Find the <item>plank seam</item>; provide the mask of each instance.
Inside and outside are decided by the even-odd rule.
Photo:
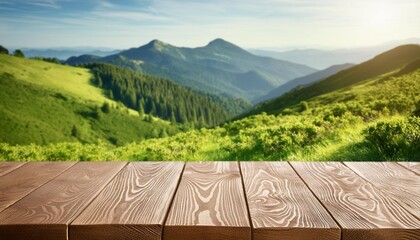
[[[242,187],[245,200],[248,216],[249,224],[250,222],[251,234],[251,239],[254,239],[254,229],[252,221],[250,212],[249,205],[246,192],[244,180],[241,166],[240,161],[237,161],[241,178]]]
[[[6,175],[11,173],[12,172],[13,172],[23,166],[27,164],[29,162],[24,162],[24,163],[18,166],[12,170],[6,173],[7,174],[0,175],[0,177],[6,176]]]
[[[419,220],[420,220],[420,218],[414,214],[404,206],[397,201],[393,196],[382,190],[378,187],[372,182],[360,175],[354,170],[349,166],[347,165],[343,162],[340,163],[342,164],[346,167],[356,175],[366,182],[368,183],[378,191],[380,192],[389,198],[393,201],[403,209],[407,211],[410,215],[415,216],[413,217]]]
[[[291,167],[293,170],[305,185],[309,190],[312,194],[323,207],[328,213],[338,226],[339,226],[340,230],[340,239],[343,240],[343,236],[342,234],[343,228],[340,224],[334,217],[333,215],[329,210],[324,204],[313,191],[307,184],[304,180],[299,174],[290,162],[287,163],[291,166]]]
[[[405,169],[410,170],[408,171],[412,172],[418,176],[420,176],[420,174],[419,174],[411,169],[404,165],[399,162],[395,162],[400,166],[401,166]]]
[[[0,212],[2,212],[9,208],[10,207],[17,203],[24,198],[36,190],[60,176],[65,172],[67,171],[74,166],[77,162],[75,162],[59,174],[53,178],[47,181],[43,184],[42,184],[36,188],[26,194],[18,199],[13,203],[11,204],[1,211]],[[23,164],[17,168],[11,171],[12,172],[24,165],[28,164],[26,163],[24,164]],[[8,174],[8,173],[2,176],[2,177]]]
[[[180,174],[175,190],[172,197],[171,197],[169,206],[167,212],[165,214],[163,224],[162,226],[161,239],[162,240],[164,239],[164,229],[166,225],[167,220],[173,204],[173,202],[179,188],[183,175],[186,165],[186,164],[184,161],[183,167]]]
[[[88,206],[96,199],[105,188],[107,186],[119,175],[121,171],[126,168],[129,163],[130,162],[125,162],[125,163],[118,172],[116,172],[114,176],[111,177],[109,181],[105,183],[92,199],[88,202],[86,204],[80,211],[76,216],[76,214],[70,218],[68,223],[66,223],[66,228],[67,240],[70,240],[68,235],[69,233],[69,227],[80,214],[85,211]]]

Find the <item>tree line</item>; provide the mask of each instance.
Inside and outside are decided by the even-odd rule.
[[[21,49],[16,49],[13,53],[12,55],[18,57],[24,58],[25,56],[23,52],[24,51],[19,50]],[[9,50],[1,45],[0,46],[0,54],[4,54],[9,55]]]
[[[184,124],[191,123],[198,127],[213,126],[217,125],[227,120],[228,116],[227,112],[221,107],[216,104],[208,97],[197,94],[195,91],[176,84],[169,80],[161,78],[144,75],[127,69],[104,63],[93,63],[81,65],[92,70],[94,76],[93,83],[97,86],[103,88],[106,92],[109,98],[121,102],[128,107],[137,110],[141,116],[148,114],[170,121]]]

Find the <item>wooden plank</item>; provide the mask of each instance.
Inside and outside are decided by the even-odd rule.
[[[179,181],[184,166],[184,162],[140,162],[128,164],[117,176],[97,197],[71,224],[69,230],[69,235],[71,240],[119,240],[140,239],[144,240],[155,239],[161,239],[163,225],[172,199]]]
[[[0,177],[0,212],[8,207],[28,194],[60,174],[70,167],[76,163],[68,162],[31,162],[33,163],[28,163],[4,176]]]
[[[395,201],[402,205],[406,209],[410,211],[415,216],[420,219],[420,176],[419,176],[394,162],[345,162],[346,165],[360,176],[388,195],[393,197]]]
[[[292,165],[297,172],[329,211],[342,228],[341,236],[343,240],[378,239],[393,239],[418,240],[420,235],[420,221],[411,214],[392,199],[379,190],[370,183],[363,179],[343,164],[338,162],[293,162]]]
[[[67,239],[67,226],[126,164],[121,162],[94,163],[90,162],[79,162],[56,178],[31,193],[2,212],[0,214],[0,239],[17,240],[27,239],[36,240],[63,240]]]
[[[420,175],[420,162],[399,162],[399,164],[412,171],[419,175]]]
[[[2,176],[24,165],[26,163],[22,162],[0,162],[0,176]]]
[[[165,225],[163,239],[192,240],[198,239],[227,240],[251,239],[251,231],[243,189],[238,164],[237,162],[188,162],[186,166]]]
[[[297,240],[301,239],[312,240],[322,239],[327,240],[340,239],[340,229],[333,219],[287,162],[241,162],[241,169],[250,213],[253,226],[253,235],[255,240]]]

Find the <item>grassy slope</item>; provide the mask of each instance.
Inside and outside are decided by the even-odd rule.
[[[90,83],[92,76],[88,69],[70,67],[46,62],[38,60],[31,60],[20,58],[3,55],[0,55],[0,74],[4,72],[13,74],[17,79],[43,86],[47,86],[56,91],[64,92],[80,99],[93,101],[101,103],[108,100],[102,93],[100,89],[90,85]]]
[[[122,144],[154,136],[153,130],[160,132],[164,127],[169,134],[179,132],[178,127],[171,126],[166,122],[158,120],[153,123],[146,122],[139,118],[137,113],[133,111],[128,114],[129,110],[121,106],[107,114],[101,112],[99,117],[95,115],[98,111],[97,107],[108,101],[113,106],[118,105],[105,97],[100,89],[89,84],[92,76],[88,70],[49,63],[37,60],[29,60],[0,54],[0,82],[1,88],[0,97],[1,103],[0,114],[0,142],[5,142],[13,144],[43,144],[59,142],[71,142],[78,141],[89,143],[100,141]],[[75,125],[79,134],[71,134]]]
[[[416,103],[420,102],[420,86],[418,82],[420,78],[420,70],[398,77],[388,76],[392,73],[372,78],[347,88],[316,97],[308,101],[309,109],[301,112],[299,105],[295,106],[296,111],[289,115],[281,115],[277,116],[261,114],[246,118],[226,125],[222,128],[197,132],[183,133],[184,137],[176,136],[180,139],[187,139],[185,145],[194,147],[175,154],[168,150],[168,146],[174,147],[173,138],[152,140],[144,143],[144,148],[150,149],[149,154],[154,153],[153,158],[166,160],[175,159],[198,160],[283,160],[389,160],[393,159],[406,160],[415,159],[420,156],[420,151],[406,158],[399,156],[392,157],[386,156],[374,146],[366,141],[363,131],[369,127],[381,122],[402,121],[409,114],[415,110]],[[295,126],[306,127],[314,127],[317,132],[314,142],[301,146],[290,144],[281,145],[282,141],[288,141],[287,137],[292,135],[304,138],[304,131],[291,132]],[[274,137],[280,133],[271,131],[280,127],[287,127],[286,138],[279,140]],[[334,115],[343,105],[345,109],[341,116]],[[123,156],[129,159],[137,159],[133,156]],[[260,145],[266,146],[261,150]]]
[[[418,82],[420,78],[420,69],[416,71],[400,76],[394,72],[371,78],[348,87],[313,98],[307,101],[308,109],[301,109],[301,105],[290,106],[291,110],[288,115],[275,115],[260,114],[242,119],[211,130],[192,131],[161,139],[153,139],[116,148],[108,145],[83,145],[79,143],[59,145],[44,147],[34,146],[23,148],[0,145],[0,159],[9,160],[18,159],[72,159],[93,160],[97,159],[110,160],[114,159],[125,160],[261,160],[396,160],[412,160],[420,156],[419,151],[405,155],[386,156],[375,146],[367,141],[363,131],[369,127],[381,122],[404,121],[407,115],[411,114],[420,100],[420,86]]]
[[[53,91],[65,93],[70,95],[78,99],[83,102],[95,102],[99,104],[106,102],[113,104],[117,103],[109,99],[103,94],[102,89],[96,87],[91,84],[91,81],[93,77],[89,70],[84,68],[71,67],[63,65],[55,64],[39,60],[34,60],[15,57],[0,54],[0,74],[5,73],[12,73],[17,79],[45,87]],[[138,116],[138,112],[128,109],[131,115]]]
[[[277,114],[281,112],[292,105],[297,104],[301,101],[347,87],[373,77],[382,75],[399,69],[414,61],[420,57],[420,45],[404,45],[381,54],[370,60],[340,72],[322,81],[305,88],[303,88],[291,91],[273,100],[262,103],[246,115],[258,114],[262,112]]]

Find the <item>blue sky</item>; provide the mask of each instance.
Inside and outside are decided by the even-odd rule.
[[[374,45],[393,40],[420,37],[420,27],[419,0],[247,0],[71,0],[0,0],[0,44],[9,47],[59,47],[90,46],[116,48],[123,48],[140,46],[155,38],[179,46],[187,46],[192,47],[205,45],[214,38],[222,38],[246,48],[319,47],[329,48]]]

